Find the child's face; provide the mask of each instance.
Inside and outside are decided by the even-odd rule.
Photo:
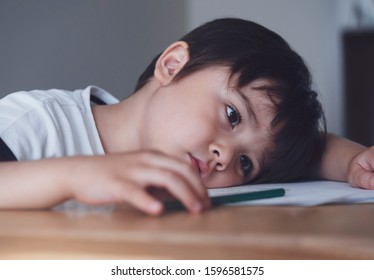
[[[267,81],[256,81],[245,88],[241,89],[242,95],[233,89],[228,87],[228,73],[225,67],[214,67],[192,74],[173,84],[158,88],[153,95],[148,107],[148,111],[144,117],[142,131],[142,149],[156,149],[181,159],[191,165],[199,174],[206,186],[210,188],[236,185],[246,183],[257,175],[271,148],[270,122],[273,118],[273,105],[265,93],[250,87],[262,85]]]

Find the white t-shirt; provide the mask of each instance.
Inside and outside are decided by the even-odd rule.
[[[31,160],[45,158],[80,155],[101,155],[105,153],[99,136],[91,108],[91,99],[98,99],[107,104],[116,104],[118,100],[100,87],[90,86],[82,90],[68,91],[55,89],[47,90],[39,90],[16,92],[9,95],[0,100],[0,137],[12,152],[17,160]]]

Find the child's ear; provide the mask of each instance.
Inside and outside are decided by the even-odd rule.
[[[179,72],[188,61],[189,59],[189,55],[188,44],[183,41],[177,41],[169,46],[160,56],[157,61],[155,66],[154,75],[157,80],[162,84],[160,85],[166,85],[170,83],[175,75]]]

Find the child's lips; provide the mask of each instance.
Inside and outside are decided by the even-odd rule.
[[[202,161],[197,158],[196,158],[191,154],[189,152],[188,156],[189,155],[191,161],[191,165],[193,169],[197,171],[201,177],[205,177],[208,175],[209,171],[209,166]]]

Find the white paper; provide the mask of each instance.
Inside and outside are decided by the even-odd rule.
[[[248,185],[226,188],[212,189],[208,190],[210,196],[234,194],[252,191],[256,191],[280,188],[284,188],[286,192],[285,196],[281,197],[262,199],[226,204],[239,206],[248,205],[284,205],[307,206],[311,206],[325,204],[342,204],[365,203],[374,203],[374,190],[369,190],[354,188],[347,183],[331,181],[309,181],[311,182],[288,183],[253,185]]]

